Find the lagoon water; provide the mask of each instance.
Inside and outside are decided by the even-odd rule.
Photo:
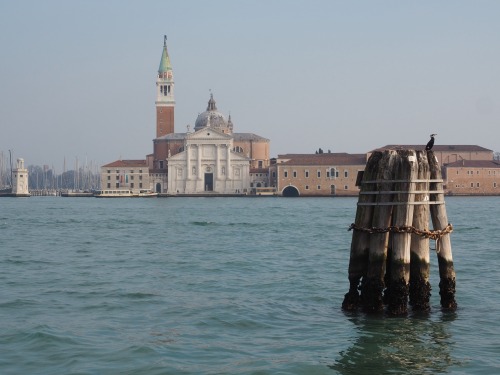
[[[500,288],[499,231],[500,197],[447,197],[446,204],[449,220],[455,226],[451,238],[456,274],[458,311],[443,313],[439,306],[439,281],[435,254],[431,254],[432,311],[428,314],[394,318],[342,312],[341,304],[348,287],[347,272],[352,232],[347,231],[355,216],[357,198],[201,198],[115,199],[33,197],[25,199],[5,198],[0,200],[0,374],[471,374],[500,374]]]

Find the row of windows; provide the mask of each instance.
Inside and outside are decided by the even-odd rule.
[[[131,179],[129,180],[134,180],[134,176],[132,175],[128,177]],[[111,176],[108,175],[107,178],[108,182],[109,181],[111,180]],[[116,180],[119,180],[120,178],[120,176],[118,175],[116,175]],[[142,180],[143,176],[141,174],[139,177],[139,180]]]
[[[121,183],[117,182],[116,181],[115,188],[119,188]],[[107,184],[107,188],[110,189],[111,189],[111,183],[108,182]],[[134,183],[130,183],[130,188],[133,189],[134,187]],[[139,183],[139,188],[143,188],[143,184],[141,183]]]
[[[339,171],[334,168],[330,168],[332,169],[326,171],[326,177],[329,178],[338,178],[339,176]],[[310,174],[308,170],[307,170],[304,171],[304,177],[308,179]],[[292,171],[292,176],[293,178],[297,178],[297,171]],[[322,174],[320,170],[319,170],[315,173],[317,174],[317,178],[321,178],[321,174]],[[346,178],[350,175],[346,169],[344,172],[344,177]],[[286,169],[284,172],[284,177],[288,179],[288,172]],[[277,177],[274,171],[273,173],[273,177]]]
[[[488,175],[496,175],[496,170],[488,170]],[[467,170],[467,175],[474,175],[474,171],[472,170]],[[478,175],[480,174],[480,170],[477,170],[476,173]],[[457,170],[456,173],[458,175],[460,171],[461,170]]]
[[[336,189],[335,185],[331,185],[330,188],[332,191]],[[309,185],[305,185],[305,190],[309,190],[310,189]],[[348,185],[344,185],[344,190],[348,190],[349,189]],[[321,190],[321,185],[317,185],[317,190]]]
[[[471,182],[470,184],[470,188],[479,188],[481,186],[479,182],[473,183],[475,182]],[[465,188],[465,185],[456,184],[455,187],[456,188]],[[493,182],[493,188],[497,188],[497,183],[495,182]]]
[[[120,173],[126,173],[125,170],[121,171],[117,169],[115,173],[119,174]],[[136,171],[133,170],[129,170],[129,172],[130,174],[137,173]],[[107,170],[108,175],[109,174],[113,172],[111,170]],[[143,170],[142,169],[138,171],[138,173],[143,173]]]

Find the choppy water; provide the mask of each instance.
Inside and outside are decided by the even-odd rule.
[[[440,312],[436,258],[432,256],[433,311],[428,315],[397,318],[377,317],[342,312],[340,306],[348,289],[347,270],[352,232],[346,230],[355,217],[356,198],[206,198],[116,199],[34,197],[26,199],[4,198],[0,200],[0,374],[437,374],[500,374],[500,329],[498,325],[500,301],[499,248],[500,198],[447,198],[448,217],[455,229],[451,238],[457,278],[457,301],[460,308],[454,313]]]

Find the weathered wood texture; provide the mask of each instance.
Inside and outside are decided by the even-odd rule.
[[[361,306],[366,312],[377,312],[383,310],[385,304],[390,315],[401,315],[407,313],[408,300],[415,311],[426,311],[430,309],[429,303],[431,287],[429,281],[430,266],[429,247],[429,237],[437,239],[441,303],[445,309],[455,309],[455,274],[451,251],[447,217],[445,207],[441,171],[432,151],[398,150],[375,151],[368,160],[362,180],[355,221],[349,229],[353,229],[349,267],[349,276],[350,288],[343,301],[342,308],[346,310],[354,310]],[[433,223],[433,231],[429,231],[429,213]]]
[[[429,238],[413,234],[411,235],[410,256],[410,291],[409,300],[413,310],[424,311],[430,310],[430,304],[431,286],[429,281],[430,271],[430,255]],[[413,226],[420,229],[429,230],[429,205],[425,204],[419,204],[414,206],[413,219]],[[418,173],[417,180],[430,180],[430,175],[429,166],[427,158],[427,153],[422,151],[417,151]],[[429,182],[418,182],[416,185],[416,190],[424,193],[415,193],[415,202],[425,202],[430,200],[428,192],[430,186]]]
[[[361,279],[365,276],[368,264],[369,245],[370,237],[367,232],[353,231],[350,254],[349,271],[349,279],[350,285],[349,292],[345,295],[342,308],[346,310],[354,310],[358,308],[360,301],[358,290]],[[355,224],[360,227],[366,227],[370,225],[374,206],[362,204],[373,202],[375,196],[371,194],[360,194],[356,213]],[[362,181],[368,181],[373,179],[377,172],[377,166],[382,156],[382,153],[376,153],[369,159],[365,168]],[[360,192],[368,193],[374,190],[373,184],[361,184]]]
[[[389,238],[389,232],[383,233],[372,233],[369,238],[369,251],[367,276],[363,281],[361,291],[361,298],[364,311],[371,312],[380,311],[384,308],[383,299],[383,293],[385,286],[385,279],[387,256],[387,250]],[[376,174],[374,180],[380,182],[369,184],[375,187],[377,192],[384,192],[393,190],[394,184],[394,167],[396,152],[384,152],[377,166]],[[383,228],[387,227],[391,224],[392,206],[385,203],[392,202],[393,198],[393,194],[377,194],[376,201],[377,205],[373,209],[370,227]]]
[[[438,260],[440,279],[440,289],[441,305],[443,309],[454,310],[458,307],[455,300],[456,278],[452,255],[450,234],[445,234],[436,241],[436,248]],[[430,206],[432,222],[434,230],[444,230],[449,224],[444,203]],[[427,152],[429,162],[431,179],[442,180],[442,174],[437,160],[432,151]],[[432,190],[443,191],[443,182],[432,182],[430,186]],[[431,200],[436,201],[444,201],[444,193],[431,194]]]
[[[392,242],[390,283],[388,286],[388,312],[395,315],[405,314],[407,311],[407,307],[409,291],[410,267],[410,252],[411,234],[404,232],[392,232],[391,237]],[[398,204],[394,207],[392,220],[395,227],[408,227],[412,225],[414,205],[412,204],[414,200],[414,194],[409,193],[415,191],[415,182],[405,182],[416,180],[418,169],[416,154],[414,150],[400,150],[398,154],[397,162],[395,164],[395,180],[400,182],[395,182],[395,190],[400,192],[395,194],[395,200]]]

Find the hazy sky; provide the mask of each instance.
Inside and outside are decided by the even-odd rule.
[[[68,170],[73,168],[76,158],[103,164],[119,159],[139,159],[152,152],[152,141],[155,135],[155,82],[165,34],[174,71],[176,107],[176,132],[184,132],[206,108],[211,89],[220,112],[232,117],[235,132],[250,132],[271,139],[271,156],[286,153],[312,153],[320,147],[326,151],[360,153],[389,144],[425,144],[430,133],[438,133],[435,143],[479,145],[500,152],[500,1],[441,1],[227,0],[191,1],[59,0],[0,1],[0,151],[13,150],[15,157],[24,157],[26,164],[49,165],[61,172],[65,157]]]

